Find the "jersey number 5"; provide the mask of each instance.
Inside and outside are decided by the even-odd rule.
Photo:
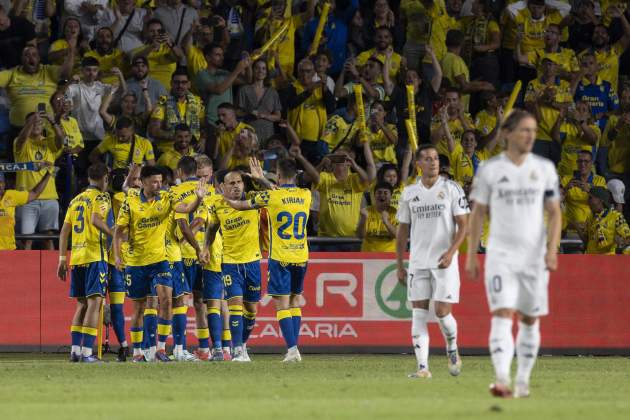
[[[78,223],[74,225],[74,229],[73,227],[74,232],[78,234],[83,232],[85,226],[84,213],[84,207],[82,206],[78,206],[77,209],[78,214],[77,219],[76,219]]]
[[[284,211],[286,212],[280,212],[277,216],[277,221],[283,224],[278,229],[277,234],[281,239],[286,240],[291,239],[291,234],[286,232],[293,224],[293,238],[300,240],[305,238],[306,231],[307,215],[303,212],[297,212],[294,217],[291,213]]]

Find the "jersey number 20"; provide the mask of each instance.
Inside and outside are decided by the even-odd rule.
[[[282,223],[277,232],[278,237],[285,240],[291,239],[291,234],[286,231],[293,225],[293,238],[300,240],[305,238],[306,230],[307,215],[303,212],[297,212],[294,216],[290,213],[285,211],[286,212],[280,212],[277,216],[277,221]]]

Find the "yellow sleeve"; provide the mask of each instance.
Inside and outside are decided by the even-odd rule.
[[[369,50],[361,52],[358,56],[357,55],[356,62],[357,66],[362,66],[366,63],[370,56],[370,50]]]
[[[453,61],[453,63],[452,74],[454,78],[461,75],[467,76],[465,75],[468,73],[468,69],[465,63],[462,59],[457,59]]]
[[[327,190],[328,186],[334,182],[334,175],[330,173],[326,172],[321,172],[323,173],[320,173],[319,181],[317,185],[317,190],[321,192],[322,191]]]
[[[610,147],[611,143],[611,142],[609,138],[609,132],[611,127],[615,127],[619,118],[615,115],[611,115],[604,129],[600,143],[600,147]]]
[[[142,145],[142,154],[144,159],[148,161],[150,160],[154,160],[155,158],[154,150],[152,145],[147,139],[140,137]]]
[[[158,120],[163,121],[165,117],[165,106],[163,105],[160,105],[156,106],[151,115],[151,119],[155,119]]]
[[[369,187],[369,184],[363,182],[359,176],[359,175],[355,173],[356,174],[351,174],[350,179],[351,187],[354,192],[362,192],[366,191]]]
[[[202,52],[199,48],[195,46],[191,46],[188,52],[187,56],[187,60],[190,73],[194,76],[200,71],[207,67],[207,62]]]
[[[539,58],[537,51],[538,50],[534,50],[532,51],[531,51],[526,54],[527,56],[528,61],[531,65],[538,66],[538,62]]]
[[[492,20],[488,22],[487,32],[489,33],[496,32],[500,32],[500,30],[499,26],[496,21]]]
[[[72,203],[71,203],[67,210],[65,215],[64,218],[64,224],[68,224],[71,225],[73,224],[72,215],[72,211],[73,207]]]
[[[593,185],[606,188],[607,186],[607,184],[605,178],[601,176],[597,175],[595,175],[593,181]]]
[[[111,135],[106,135],[105,137],[99,144],[96,148],[98,152],[102,154],[112,150],[112,139]]]
[[[29,193],[28,191],[6,190],[5,195],[11,199],[15,204],[16,207],[24,205],[28,203]]]
[[[68,48],[69,46],[66,40],[62,39],[58,40],[57,40],[52,43],[49,49],[49,52],[55,52],[63,50]]]
[[[118,213],[118,217],[116,223],[117,225],[125,227],[129,225],[130,219],[130,214],[129,197],[125,197],[125,199],[122,204],[120,208]]]
[[[0,71],[0,87],[4,87],[3,88],[7,86],[11,78],[13,71],[13,69],[8,69],[10,70],[6,70]]]

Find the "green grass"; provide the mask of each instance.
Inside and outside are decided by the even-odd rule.
[[[560,419],[630,419],[630,358],[608,358],[541,357],[535,369],[531,387],[532,397],[525,400],[497,400],[489,396],[487,388],[492,378],[492,368],[488,357],[464,357],[464,370],[459,378],[448,376],[445,357],[431,357],[433,380],[410,380],[406,376],[415,364],[412,356],[305,355],[302,364],[283,365],[277,355],[253,355],[254,362],[250,364],[218,363],[184,363],[138,365],[110,363],[101,365],[69,364],[65,355],[6,355],[0,355],[0,419],[206,419],[285,419],[290,420],[336,418],[358,420],[377,418],[385,420],[402,419],[524,419],[533,420]]]

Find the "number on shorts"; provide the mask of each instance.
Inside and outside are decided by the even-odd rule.
[[[126,274],[125,277],[125,282],[128,287],[131,286],[132,281],[132,277],[131,274]]]
[[[307,215],[303,212],[297,212],[294,217],[291,213],[285,211],[279,213],[277,217],[277,221],[283,224],[278,228],[277,235],[282,239],[287,240],[291,239],[291,234],[286,232],[293,223],[293,238],[300,240],[305,238],[306,230]]]
[[[226,287],[231,286],[232,282],[231,276],[229,275],[225,275],[224,277],[223,275],[223,280],[224,284]]]
[[[500,276],[497,275],[493,277],[491,281],[491,286],[494,292],[497,293],[501,292],[502,288],[502,281]]]
[[[85,225],[84,214],[84,207],[82,206],[78,206],[77,209],[78,213],[77,220],[78,224],[75,224],[73,228],[74,232],[78,234],[82,233],[84,229]]]
[[[409,274],[408,287],[411,288],[413,284],[413,280],[414,274],[412,273]]]

